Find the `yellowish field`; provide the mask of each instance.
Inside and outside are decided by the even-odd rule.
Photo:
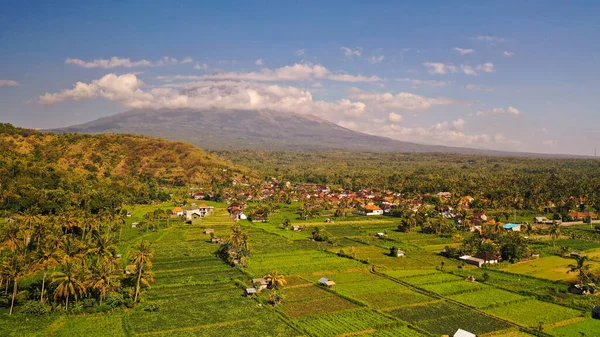
[[[564,258],[556,256],[551,256],[509,265],[508,265],[502,270],[514,273],[528,275],[553,280],[574,281],[578,276],[574,273],[568,273],[570,264],[575,264],[575,260],[571,258]],[[600,263],[596,262],[590,261],[588,263],[592,265],[590,270],[595,271],[600,270]]]

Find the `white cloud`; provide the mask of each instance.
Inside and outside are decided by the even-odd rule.
[[[402,122],[403,118],[403,116],[395,113],[394,112],[390,112],[388,116],[389,121],[394,123],[398,123]]]
[[[413,87],[425,86],[434,87],[440,87],[448,85],[448,82],[443,81],[431,80],[424,80],[408,78],[400,78],[395,80],[402,82],[407,82],[411,83]]]
[[[382,62],[384,59],[384,55],[375,55],[370,58],[369,57],[369,62],[373,64],[376,64]]]
[[[343,99],[333,102],[315,101],[310,92],[304,89],[295,87],[270,84],[233,81],[205,82],[178,84],[187,88],[177,89],[173,87],[163,87],[144,90],[144,83],[133,74],[118,75],[114,74],[108,74],[103,77],[89,83],[77,82],[72,89],[64,90],[58,93],[47,93],[39,98],[40,104],[54,104],[70,100],[79,100],[101,98],[116,102],[128,108],[189,108],[206,109],[213,108],[226,109],[259,110],[268,109],[278,111],[312,114],[329,119],[334,119],[346,117],[355,118],[364,114],[367,106],[362,102],[352,101],[348,99]]]
[[[181,64],[186,64],[194,62],[192,61],[194,60],[190,57],[188,57],[184,59],[181,62]]]
[[[476,70],[480,71],[481,72],[491,73],[495,71],[495,67],[493,63],[489,62],[485,62],[487,63],[480,64],[476,66]]]
[[[505,54],[503,55],[509,57],[514,56],[514,52],[506,51],[505,50],[503,54]]]
[[[464,120],[459,118],[459,119],[456,120],[452,122],[452,127],[456,130],[461,131],[463,129],[465,122]]]
[[[295,52],[297,56],[304,56],[306,54],[306,50],[304,49],[297,49],[299,50],[295,50],[297,51]]]
[[[86,68],[101,68],[108,69],[121,67],[126,68],[140,67],[144,66],[149,67],[158,67],[168,65],[176,65],[180,63],[190,63],[194,60],[187,58],[180,62],[177,59],[165,56],[161,59],[153,62],[148,60],[132,61],[128,58],[123,58],[113,57],[109,59],[97,59],[87,62],[80,59],[68,58],[65,61],[66,64],[71,64]]]
[[[551,147],[556,147],[558,145],[558,141],[554,140],[543,140],[542,143],[543,145]]]
[[[438,63],[430,62],[426,62],[422,64],[429,69],[427,71],[431,74],[441,74],[443,75],[451,73],[455,73],[457,70],[455,66],[450,64]]]
[[[19,84],[19,83],[13,80],[4,80],[0,79],[0,87],[7,86],[18,86]]]
[[[77,101],[78,100],[88,99],[98,97],[103,97],[112,101],[117,101],[128,107],[141,107],[146,105],[142,102],[152,101],[152,95],[139,89],[145,84],[133,74],[115,75],[117,74],[108,74],[103,77],[90,83],[77,82],[72,89],[64,90],[62,92],[53,94],[47,93],[39,98],[40,103],[45,104],[53,104],[65,101],[69,99]]]
[[[464,74],[472,76],[477,75],[478,75],[477,71],[472,67],[468,65],[461,65],[461,70],[462,70]]]
[[[202,64],[197,63],[194,67],[193,69],[200,70],[202,70],[207,71],[209,68],[207,64],[206,63]]]
[[[474,91],[482,91],[489,92],[493,92],[496,90],[493,88],[491,88],[474,84],[467,84],[465,87],[466,89]]]
[[[495,114],[506,114],[519,115],[521,112],[517,109],[511,106],[505,109],[503,108],[496,108],[485,110],[480,110],[475,114],[478,116],[485,116]]]
[[[492,36],[483,36],[479,35],[481,36],[476,36],[472,38],[473,40],[489,42],[503,42],[506,40],[503,38]]]
[[[264,62],[262,58],[260,58],[255,61],[255,65],[262,65],[260,66],[264,65]]]
[[[457,47],[456,47],[453,49],[462,55],[469,54],[476,52],[472,49],[465,49]]]
[[[434,106],[446,106],[455,104],[459,104],[459,102],[448,98],[431,98],[417,95],[405,92],[401,92],[397,94],[389,93],[391,92],[383,93],[368,92],[355,88],[349,89],[349,96],[354,99],[367,103],[369,108],[377,111],[402,110],[423,111],[428,110]]]
[[[462,131],[466,122],[460,119],[450,122],[445,121],[437,123],[429,127],[422,127],[418,126],[410,127],[403,126],[391,123],[387,120],[370,119],[363,121],[356,121],[340,120],[338,124],[350,129],[374,135],[387,137],[398,140],[433,144],[461,146],[490,147],[489,146],[497,147],[501,146],[515,149],[514,148],[521,143],[518,140],[510,139],[499,133],[495,134],[468,134]]]
[[[352,48],[344,47],[339,48],[343,51],[345,56],[349,58],[356,56],[360,57],[362,54],[362,49],[361,47],[357,47],[353,49]]]
[[[353,75],[342,73],[333,73],[321,65],[299,64],[295,64],[292,66],[286,66],[272,70],[267,68],[263,69],[259,72],[250,72],[246,73],[234,72],[218,73],[210,75],[196,76],[183,75],[169,76],[160,76],[156,79],[167,81],[182,80],[227,80],[250,81],[308,81],[316,79],[325,79],[344,82],[378,82],[384,80],[376,76]]]
[[[520,113],[521,112],[517,109],[511,106],[510,105],[507,109],[507,112],[514,115],[519,115]]]
[[[452,73],[461,72],[467,75],[474,76],[479,74],[479,72],[486,72],[489,73],[495,71],[494,63],[488,62],[474,66],[466,65],[461,65],[458,67],[452,64],[447,64],[436,62],[426,62],[422,64],[428,68],[428,73],[433,74],[442,75],[446,75]]]

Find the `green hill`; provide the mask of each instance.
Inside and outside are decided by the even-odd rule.
[[[39,208],[42,213],[53,213],[57,210],[108,198],[112,195],[115,201],[144,202],[165,198],[165,187],[182,186],[227,186],[234,180],[243,180],[253,177],[253,172],[229,163],[189,144],[142,136],[118,134],[85,135],[68,133],[64,134],[45,133],[27,129],[17,128],[9,124],[0,124],[0,190],[2,194],[0,210],[13,211],[22,211],[31,207]]]

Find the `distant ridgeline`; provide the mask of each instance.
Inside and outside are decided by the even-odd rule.
[[[71,209],[81,209],[94,213],[107,206],[115,207],[124,203],[146,203],[156,200],[164,200],[170,198],[164,187],[191,185],[220,188],[230,185],[233,180],[244,180],[254,176],[251,171],[233,165],[189,144],[142,136],[109,134],[94,135],[42,133],[34,130],[18,128],[8,124],[0,124],[0,215],[33,210],[41,214],[52,214]]]

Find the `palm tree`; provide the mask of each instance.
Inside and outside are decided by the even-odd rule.
[[[81,260],[85,255],[83,251],[84,249],[82,242],[73,237],[73,236],[69,234],[62,236],[61,249],[63,253],[63,260]]]
[[[60,254],[58,247],[50,241],[46,241],[43,245],[40,245],[36,258],[36,262],[35,269],[44,271],[41,289],[40,302],[43,302],[44,297],[45,285],[47,277],[47,272],[49,267],[57,264]]]
[[[276,271],[272,271],[272,272],[264,276],[265,280],[268,282],[269,288],[274,289],[279,289],[279,288],[284,286],[288,282],[285,280],[285,276]]]
[[[577,258],[576,259],[576,264],[570,264],[567,266],[571,269],[566,273],[576,272],[578,273],[578,277],[580,284],[584,284],[587,279],[589,282],[589,271],[591,267],[591,264],[585,264],[588,258],[585,256],[581,256]]]
[[[60,297],[65,299],[65,310],[68,310],[69,298],[72,295],[77,300],[79,296],[85,293],[86,289],[86,285],[82,274],[77,265],[74,261],[66,260],[61,264],[61,272],[56,272],[51,275],[52,283],[58,284],[54,296],[54,300]]]
[[[15,251],[23,246],[23,243],[21,239],[21,231],[18,222],[12,219],[9,223],[7,228],[1,233],[0,240],[0,248],[7,249],[11,252],[15,252]]]
[[[152,266],[151,258],[153,257],[153,252],[150,244],[148,241],[142,240],[139,245],[136,249],[132,254],[130,260],[136,271],[138,275],[137,278],[135,294],[134,299],[134,304],[137,300],[139,295],[140,286],[140,282],[142,281],[142,275],[144,272],[144,266],[148,269]],[[147,281],[143,283],[147,285]]]
[[[112,239],[105,235],[96,234],[94,237],[94,243],[95,247],[90,249],[87,253],[95,254],[97,258],[101,258],[108,262],[112,257],[116,256],[117,252],[117,248],[112,244]]]
[[[231,228],[231,232],[229,240],[234,248],[241,249],[247,249],[247,235],[242,231],[241,226],[237,223],[235,223]]]
[[[555,240],[559,237],[561,233],[560,228],[560,224],[553,222],[553,223],[550,228],[550,235],[552,239],[553,246],[555,246]]]
[[[0,270],[1,274],[7,278],[7,287],[9,281],[12,280],[13,282],[13,291],[10,310],[9,314],[12,315],[15,299],[17,294],[18,284],[19,279],[25,275],[30,271],[30,266],[27,262],[25,255],[20,253],[13,253],[5,259],[0,266]]]
[[[103,259],[98,258],[92,266],[91,273],[89,278],[86,283],[88,287],[97,291],[99,295],[99,304],[102,305],[103,300],[106,296],[107,292],[109,292],[118,286],[118,279],[119,275],[115,272],[117,271],[112,264],[108,262]]]

